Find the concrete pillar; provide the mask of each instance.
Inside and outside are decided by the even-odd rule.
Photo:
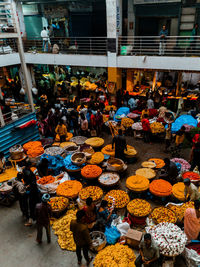
[[[119,89],[121,88],[122,84],[121,70],[117,68],[117,63],[118,43],[118,38],[122,33],[122,0],[106,0],[106,5],[107,25],[107,35],[108,49],[107,53],[108,63],[108,82],[115,82],[116,84],[116,88]]]
[[[22,37],[25,38],[26,38],[26,31],[25,27],[24,18],[22,7],[22,3],[19,1],[17,1],[16,4],[17,16],[18,14],[20,28],[21,34]]]
[[[13,9],[16,26],[17,31],[18,35],[18,48],[21,64],[21,66],[24,78],[25,85],[25,89],[28,97],[28,101],[31,107],[33,113],[35,111],[33,102],[32,89],[32,84],[30,76],[28,70],[25,60],[24,52],[23,47],[22,39],[21,36],[19,23],[17,14],[16,9],[16,5],[14,1],[12,4],[13,5]]]

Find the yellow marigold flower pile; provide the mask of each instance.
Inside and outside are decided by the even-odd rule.
[[[127,128],[131,127],[134,122],[132,119],[128,118],[122,118],[121,122],[121,126],[122,125]]]
[[[188,202],[187,202],[182,205],[175,205],[171,204],[167,206],[170,209],[176,213],[178,219],[181,221],[184,217],[185,212],[187,208],[194,208],[194,202],[190,202],[192,201]]]
[[[138,175],[146,177],[147,179],[151,179],[155,177],[156,176],[156,172],[153,170],[149,168],[141,168],[137,170],[136,171],[136,175]]]
[[[90,161],[90,164],[100,164],[104,159],[104,154],[101,152],[97,152],[93,154]]]
[[[108,105],[106,106],[105,107],[105,111],[109,112],[111,109],[112,108],[114,109],[112,110],[117,110],[117,107],[114,105]]]
[[[176,214],[171,210],[167,208],[162,206],[162,207],[155,208],[151,214],[152,219],[157,223],[159,224],[160,223],[165,222],[172,223],[176,223],[177,219]]]
[[[90,197],[94,200],[92,201],[96,201],[100,199],[101,197],[102,199],[103,193],[103,192],[101,188],[96,186],[89,186],[84,188],[80,191],[79,196],[82,200],[86,200],[89,196]]]
[[[124,154],[128,156],[134,156],[138,153],[137,152],[133,146],[127,145],[127,150],[124,150]]]
[[[113,201],[112,197],[113,198],[115,199],[115,208],[123,208],[129,203],[130,199],[128,195],[125,191],[121,190],[112,190],[110,191],[106,194],[106,195],[104,199],[108,201],[108,205],[111,206],[113,202]],[[110,198],[111,196],[112,198]]]
[[[132,249],[131,249],[127,246],[116,243],[118,244],[114,245],[108,246],[99,252],[96,257],[93,264],[94,264],[94,267],[135,267],[135,263],[136,257]]]
[[[103,145],[104,143],[104,139],[97,137],[92,137],[94,138],[90,138],[85,141],[85,144],[89,145],[93,147],[99,147]]]
[[[64,143],[60,143],[59,146],[62,148],[64,148],[68,146],[75,146],[77,145],[73,142],[62,142]]]
[[[156,168],[161,168],[165,166],[164,160],[157,158],[151,158],[147,161],[152,161],[156,164]]]
[[[80,192],[82,188],[82,184],[78,181],[74,180],[70,180],[66,181],[58,185],[56,192],[56,194],[62,196],[71,198],[70,197],[74,198],[73,197],[77,196],[79,192]]]
[[[179,182],[175,184],[174,184],[172,188],[172,192],[175,197],[181,201],[184,201],[185,199],[184,192],[185,186],[183,182]]]
[[[70,224],[72,220],[76,219],[76,211],[72,210],[68,210],[70,211],[67,211],[66,215],[60,219],[54,222],[52,227],[54,231],[54,232],[58,237],[58,243],[62,250],[63,249],[71,251],[75,251],[76,249],[76,245],[75,245],[72,232],[70,230]]]
[[[126,183],[126,187],[131,190],[141,192],[139,191],[144,191],[148,189],[149,187],[149,181],[146,177],[139,175],[133,175],[135,176],[131,176],[127,178]]]
[[[115,155],[115,147],[114,145],[112,150],[112,144],[109,144],[107,145],[103,148],[102,148],[101,152],[104,154],[109,155],[114,157]],[[137,152],[133,146],[127,145],[127,150],[124,150],[124,154],[127,156],[134,156],[138,153]]]
[[[53,211],[56,210],[62,210],[66,208],[69,203],[69,200],[67,198],[63,197],[54,197],[52,198],[51,198],[49,203]]]
[[[161,133],[165,132],[165,129],[162,123],[158,122],[154,122],[150,124],[151,132],[154,133]]]
[[[143,163],[142,161],[142,165],[141,163],[142,167],[147,168],[155,168],[156,166],[157,165],[153,162],[149,161],[144,161]]]
[[[102,148],[101,152],[104,154],[112,156],[115,156],[115,151],[114,146],[112,150],[112,145],[110,144],[108,145],[107,145],[103,148]]]
[[[149,214],[151,211],[151,207],[150,203],[145,200],[141,199],[135,199],[131,201],[130,201],[127,206],[127,209],[129,213],[135,216],[139,217],[143,217],[149,215]]]

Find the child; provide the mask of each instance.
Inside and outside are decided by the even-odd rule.
[[[67,128],[63,122],[63,120],[60,120],[58,125],[57,126],[55,130],[56,134],[58,134],[59,138],[60,136],[60,141],[61,143],[66,141],[67,133]]]
[[[171,133],[171,123],[169,123],[167,129],[166,128],[165,142],[165,152],[168,152],[168,148],[170,147],[172,134]]]

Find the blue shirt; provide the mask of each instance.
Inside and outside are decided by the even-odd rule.
[[[168,30],[163,30],[163,28],[160,32],[159,36],[160,35],[161,40],[162,39],[165,39],[166,36],[168,36]],[[161,37],[163,34],[164,36],[165,37]]]

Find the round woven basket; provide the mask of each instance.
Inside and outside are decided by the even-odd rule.
[[[67,208],[69,205],[69,200],[68,202],[65,206],[64,208],[63,206],[63,208],[59,210],[60,209],[55,209],[53,210],[52,208],[52,213],[55,217],[59,217]],[[51,197],[51,199],[57,198],[55,197]]]
[[[77,144],[78,145],[83,145],[87,139],[87,137],[81,136],[77,136],[72,138],[71,137],[70,142],[73,142]]]
[[[98,181],[102,186],[109,187],[113,186],[113,187],[117,185],[120,179],[120,178],[119,174],[118,174],[114,172],[105,172],[103,173],[99,176]],[[106,175],[110,176],[108,175],[114,175],[116,177],[116,181],[112,182],[114,183],[107,184],[102,182],[101,180],[101,176],[105,176]]]
[[[11,159],[16,160],[22,159],[24,155],[24,151],[22,146],[20,145],[16,145],[14,146],[9,149],[9,150],[11,157]]]
[[[79,147],[77,146],[67,146],[69,147],[65,147],[65,151],[67,155],[75,153],[79,151]]]
[[[80,166],[86,162],[86,157],[84,153],[82,152],[77,152],[73,154],[72,153],[71,159],[72,163],[78,166]]]
[[[123,169],[124,163],[121,159],[113,158],[112,158],[108,160],[107,165],[109,169],[113,169],[113,171],[119,171]],[[118,165],[120,166],[114,166],[114,164]]]
[[[90,233],[90,235],[92,242],[92,250],[96,252],[100,251],[101,250],[105,247],[107,242],[106,239],[106,238],[103,232],[98,231],[94,231]],[[97,241],[100,239],[103,241],[101,242]]]

